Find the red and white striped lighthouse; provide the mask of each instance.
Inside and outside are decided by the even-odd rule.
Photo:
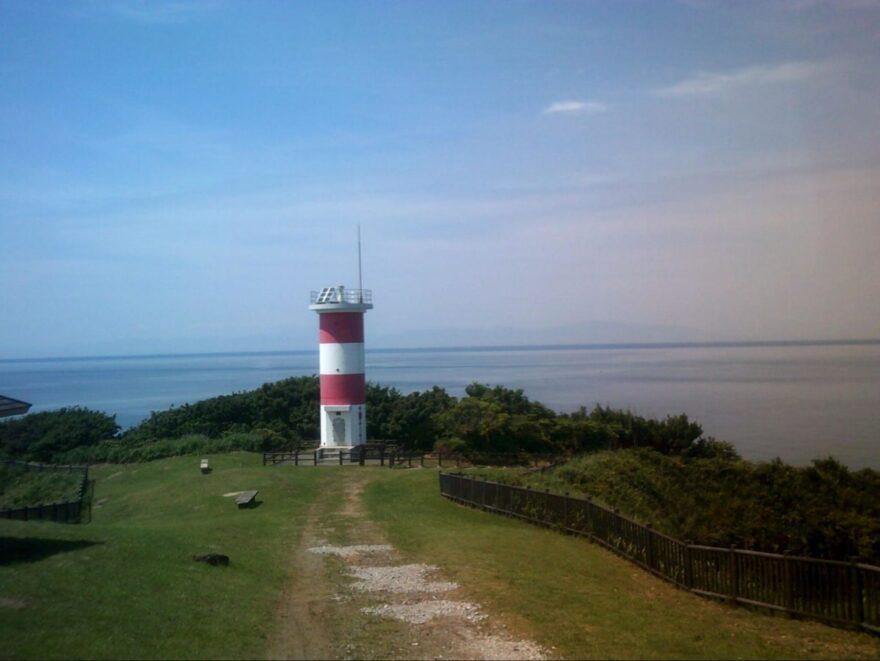
[[[364,342],[364,313],[373,307],[370,290],[360,289],[348,289],[341,285],[312,292],[310,308],[319,314],[321,447],[352,447],[366,442],[366,396]]]

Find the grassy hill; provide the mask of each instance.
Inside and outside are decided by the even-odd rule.
[[[439,497],[436,471],[428,469],[263,467],[257,454],[233,453],[211,457],[214,473],[200,475],[197,455],[139,464],[97,466],[92,471],[97,480],[91,524],[81,525],[0,521],[0,626],[3,658],[265,658],[277,621],[277,606],[292,576],[291,553],[304,533],[313,504],[324,513],[338,507],[341,484],[354,472],[364,477],[367,516],[382,529],[406,561],[436,563],[492,614],[564,658],[880,658],[880,640],[864,635],[723,606],[680,591],[586,541],[540,529],[521,522],[457,506]],[[240,511],[225,493],[258,488],[260,506]],[[192,554],[214,551],[231,556],[227,569],[193,562]],[[372,635],[383,635],[383,622],[365,628]],[[321,581],[318,574],[304,579]]]
[[[81,525],[0,521],[0,628],[3,632],[2,657],[11,658],[254,658],[263,655],[264,639],[273,622],[274,606],[286,581],[286,551],[298,536],[298,525],[316,490],[317,471],[274,471],[262,468],[258,455],[236,453],[212,457],[213,473],[202,475],[193,456],[123,466],[107,465],[94,468],[91,474],[97,479],[91,524]],[[258,488],[261,505],[252,510],[239,510],[224,493]],[[192,554],[216,551],[231,556],[231,565],[226,569],[192,561]]]

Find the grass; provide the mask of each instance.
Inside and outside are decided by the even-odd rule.
[[[211,457],[212,474],[199,474],[197,457],[180,457],[143,464],[98,466],[91,473],[96,482],[91,524],[82,525],[0,521],[0,626],[3,658],[253,658],[264,654],[265,640],[274,623],[275,605],[287,581],[287,555],[321,478],[321,471],[285,471],[262,468],[259,457],[242,452]],[[258,488],[259,507],[241,511],[223,493]],[[231,557],[230,567],[214,567],[192,561],[192,554],[217,551]]]
[[[197,456],[178,457],[142,464],[99,466],[89,472],[97,479],[91,523],[83,525],[0,521],[0,656],[7,658],[253,658],[267,655],[267,643],[277,632],[277,608],[282,592],[294,576],[306,587],[313,578],[290,560],[314,502],[321,534],[337,544],[370,541],[356,526],[347,533],[341,509],[346,483],[356,477],[367,482],[364,498],[368,516],[407,559],[439,565],[445,576],[462,583],[470,597],[520,636],[534,639],[560,657],[589,658],[880,658],[880,640],[864,635],[720,605],[676,589],[587,541],[452,504],[439,496],[436,471],[368,468],[322,469],[263,468],[257,455],[234,453],[211,457],[212,474],[200,475]],[[404,655],[393,640],[404,635],[396,624],[372,620],[364,625],[354,616],[345,620],[353,649],[378,649]],[[258,488],[260,506],[240,511],[224,493]],[[231,556],[231,566],[217,568],[192,561],[192,554],[214,551]],[[332,588],[342,569],[329,561],[324,569]],[[333,605],[308,602],[306,606],[336,612]],[[358,601],[344,607],[355,613]]]
[[[677,589],[589,542],[500,516],[462,507],[440,498],[436,472],[428,470],[380,471],[364,493],[370,516],[385,527],[392,543],[412,558],[441,565],[453,579],[466,586],[473,599],[558,655],[574,658],[879,658],[880,641],[867,635],[840,630],[817,623],[797,621],[715,603]]]
[[[50,468],[40,471],[14,465],[0,465],[0,510],[77,500],[82,477],[82,471]]]

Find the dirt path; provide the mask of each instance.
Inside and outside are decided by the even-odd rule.
[[[361,493],[369,478],[369,471],[345,469],[327,471],[326,482],[333,489],[323,488],[310,510],[305,529],[290,558],[290,582],[279,605],[274,635],[267,643],[268,658],[307,659],[359,658],[370,659],[543,659],[545,652],[529,641],[518,640],[509,636],[504,624],[464,597],[462,588],[445,578],[441,567],[407,562],[388,542],[379,526],[369,520],[361,501]]]

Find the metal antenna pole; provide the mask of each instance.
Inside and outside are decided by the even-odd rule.
[[[362,269],[361,244],[361,237],[360,226],[359,222],[357,226],[358,248],[358,273],[359,295],[359,299],[360,303],[363,303]]]

